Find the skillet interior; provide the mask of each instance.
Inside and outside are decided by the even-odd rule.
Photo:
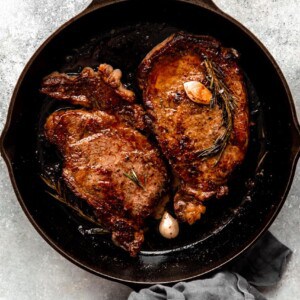
[[[91,12],[76,20],[53,38],[37,56],[28,69],[15,95],[16,99],[12,112],[11,123],[4,137],[3,142],[7,160],[10,160],[20,202],[31,220],[50,244],[72,261],[97,274],[124,281],[142,283],[167,282],[182,280],[204,274],[218,267],[234,257],[244,249],[263,232],[276,215],[283,202],[289,186],[299,142],[297,129],[293,121],[292,109],[289,97],[275,68],[260,47],[237,26],[212,11],[186,3],[171,1],[164,1],[158,5],[150,1],[132,1],[120,3]],[[51,172],[59,171],[59,157],[53,153],[53,149],[44,143],[40,129],[47,115],[53,111],[66,106],[46,99],[38,93],[42,77],[54,70],[77,72],[84,65],[96,66],[100,62],[106,62],[123,70],[127,84],[136,89],[134,73],[138,64],[147,52],[171,33],[178,30],[184,30],[197,34],[208,34],[220,39],[225,46],[236,48],[242,55],[240,63],[247,76],[251,112],[254,125],[251,130],[251,141],[246,161],[231,182],[232,188],[228,198],[211,203],[204,220],[192,227],[183,227],[180,238],[171,242],[166,242],[158,238],[154,223],[146,238],[147,241],[140,256],[136,259],[131,258],[112,244],[109,238],[101,237],[82,236],[77,229],[79,225],[89,226],[69,211],[57,203],[45,193],[45,186],[39,178],[41,166],[47,166]]]

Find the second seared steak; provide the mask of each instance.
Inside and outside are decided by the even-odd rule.
[[[242,73],[237,62],[238,53],[233,49],[223,48],[219,42],[213,38],[205,36],[198,36],[182,33],[178,33],[173,35],[154,48],[145,58],[139,66],[139,83],[143,93],[143,99],[148,114],[152,121],[152,126],[163,153],[169,161],[180,182],[178,191],[174,200],[175,211],[180,220],[193,224],[205,211],[204,201],[212,197],[221,197],[228,192],[227,182],[230,174],[244,159],[248,143],[248,108],[246,90]]]
[[[93,208],[95,215],[103,226],[112,232],[112,238],[114,242],[134,256],[139,252],[144,239],[143,227],[145,218],[152,213],[166,186],[167,174],[164,164],[157,149],[150,144],[146,137],[117,118],[102,111],[67,110],[55,112],[48,117],[45,126],[45,132],[47,139],[58,147],[64,157],[63,178],[70,189],[79,197],[84,200]]]

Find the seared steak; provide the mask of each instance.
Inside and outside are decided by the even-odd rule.
[[[79,197],[87,202],[94,210],[96,216],[101,224],[112,232],[113,241],[134,256],[139,252],[144,239],[143,229],[144,219],[150,215],[164,191],[167,180],[167,173],[163,162],[157,149],[150,144],[145,136],[113,116],[101,111],[90,112],[83,110],[67,110],[55,112],[48,117],[45,126],[45,133],[48,140],[59,148],[64,158],[63,177],[69,188]]]
[[[88,67],[84,68],[80,74],[70,75],[64,73],[54,72],[43,79],[41,92],[50,96],[55,99],[68,101],[76,105],[79,105],[88,108],[92,108],[108,112],[108,113],[113,114],[122,121],[126,122],[137,129],[144,130],[146,127],[144,118],[145,114],[143,108],[139,105],[135,103],[135,93],[125,88],[121,82],[122,72],[118,69],[114,69],[109,65],[105,64],[101,64],[96,71]]]
[[[148,114],[152,121],[152,127],[161,148],[179,179],[179,188],[174,200],[175,211],[180,220],[193,224],[205,211],[204,201],[212,197],[221,197],[228,192],[227,182],[230,174],[244,159],[248,142],[248,108],[246,90],[242,73],[237,62],[238,53],[233,49],[223,48],[219,42],[213,38],[205,36],[198,36],[182,33],[178,33],[171,36],[153,49],[145,58],[140,65],[138,74],[140,86],[143,92],[143,99]],[[198,93],[199,99],[193,96]]]

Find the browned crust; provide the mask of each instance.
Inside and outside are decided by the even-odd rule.
[[[113,88],[116,93],[123,99],[131,103],[135,101],[135,94],[133,91],[126,89],[122,82],[121,83],[122,73],[120,69],[113,69],[112,65],[106,64],[100,64],[98,68],[98,72],[102,75],[101,77],[105,82],[107,84],[112,88]]]
[[[74,86],[78,82],[87,78],[93,79],[93,83],[95,88],[99,85],[107,85],[106,90],[112,91],[122,98],[122,99],[131,103],[135,101],[135,94],[133,91],[126,89],[121,81],[122,73],[120,69],[113,69],[113,67],[107,64],[99,64],[98,71],[94,71],[91,67],[86,67],[77,75],[69,75],[65,73],[60,73],[56,71],[50,74],[43,78],[41,92],[47,94],[52,97],[59,100],[68,100],[77,105],[81,105],[86,107],[90,107],[94,104],[92,102],[93,100],[83,94],[68,94],[66,87],[67,84]],[[99,100],[103,97],[105,97],[105,93],[104,95],[98,95]]]
[[[224,48],[219,41],[209,36],[193,35],[182,32],[178,32],[165,40],[151,50],[140,64],[138,71],[139,86],[143,91],[143,100],[151,119],[155,134],[164,154],[169,160],[174,171],[181,181],[180,188],[174,199],[175,210],[179,218],[192,224],[200,218],[201,214],[195,215],[194,219],[187,217],[187,207],[189,203],[193,204],[196,210],[202,211],[203,201],[213,197],[220,198],[228,193],[227,182],[232,172],[244,159],[248,145],[249,131],[249,121],[247,95],[242,72],[237,63],[239,55],[236,50],[229,48]],[[164,64],[168,61],[185,55],[190,54],[199,57],[200,62],[207,58],[214,62],[222,71],[225,77],[224,81],[237,98],[238,102],[235,110],[233,124],[233,132],[218,165],[214,167],[215,157],[209,158],[203,161],[197,157],[197,149],[193,149],[193,141],[187,136],[183,135],[176,129],[170,143],[162,132],[161,126],[163,125],[163,131],[168,130],[164,124],[160,123],[160,117],[158,105],[153,102],[158,91],[156,87],[158,77],[168,65]],[[190,103],[189,115],[200,109],[198,104]],[[184,93],[178,92],[178,101],[187,101]],[[205,76],[200,76],[198,80],[207,85]],[[206,72],[199,62],[199,72]],[[168,98],[176,90],[170,90]],[[176,106],[173,101],[172,108],[176,110]],[[181,140],[176,145],[175,139]],[[164,81],[168,80],[164,76]],[[170,89],[175,89],[172,85]],[[202,106],[204,111],[206,107]]]
[[[50,142],[57,145],[64,157],[63,176],[65,182],[75,195],[84,200],[92,207],[101,224],[112,232],[113,241],[132,255],[136,256],[140,249],[144,239],[143,228],[145,218],[151,214],[160,198],[165,192],[167,180],[167,173],[163,162],[157,149],[150,144],[144,135],[124,123],[120,123],[116,117],[101,111],[68,110],[55,112],[49,116],[45,124],[45,135]],[[139,187],[123,175],[133,169],[137,171],[143,183],[143,188]]]
[[[73,104],[92,109],[105,111],[116,116],[120,121],[125,122],[140,130],[147,130],[147,125],[145,119],[145,113],[143,109],[139,104],[135,103],[135,95],[133,91],[127,89],[121,81],[122,73],[119,69],[113,69],[113,67],[107,64],[100,64],[97,71],[89,67],[85,67],[80,74],[70,75],[64,73],[54,72],[44,78],[42,82],[42,86],[40,92],[50,96],[55,99],[67,101]]]
[[[220,42],[214,38],[210,36],[200,35],[194,35],[183,32],[178,32],[173,34],[157,45],[149,52],[140,64],[138,70],[138,77],[139,85],[142,90],[145,88],[146,82],[148,75],[151,70],[154,63],[162,56],[166,53],[171,54],[179,51],[184,50],[189,46],[201,45],[201,47],[209,49],[216,50],[221,46]]]

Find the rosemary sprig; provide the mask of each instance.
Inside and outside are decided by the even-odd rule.
[[[95,228],[84,229],[82,225],[81,224],[78,228],[79,232],[83,235],[100,235],[108,233],[108,231],[106,229],[100,228],[99,227]]]
[[[209,86],[212,91],[212,98],[210,103],[210,107],[213,108],[218,103],[222,109],[223,113],[223,122],[222,126],[225,126],[225,132],[218,137],[215,141],[213,145],[197,153],[199,158],[206,158],[214,155],[219,154],[215,165],[217,165],[229,141],[233,128],[233,122],[234,110],[236,106],[236,101],[235,97],[223,81],[223,75],[218,69],[212,61],[205,59],[204,63],[207,73],[207,79],[209,82]]]
[[[123,173],[124,177],[125,176],[132,181],[138,186],[143,189],[145,189],[138,177],[134,170],[132,168],[129,173]]]
[[[66,195],[66,192],[60,181],[61,180],[53,181],[53,180],[41,175],[42,176],[40,176],[43,181],[53,192],[47,191],[45,192],[58,201],[62,203],[73,210],[81,217],[87,220],[88,221],[93,223],[100,227],[98,231],[98,235],[101,231],[101,233],[108,233],[110,232],[103,228],[102,229],[102,225],[98,222],[97,222],[95,218],[84,213],[79,207],[79,206],[69,201]]]

